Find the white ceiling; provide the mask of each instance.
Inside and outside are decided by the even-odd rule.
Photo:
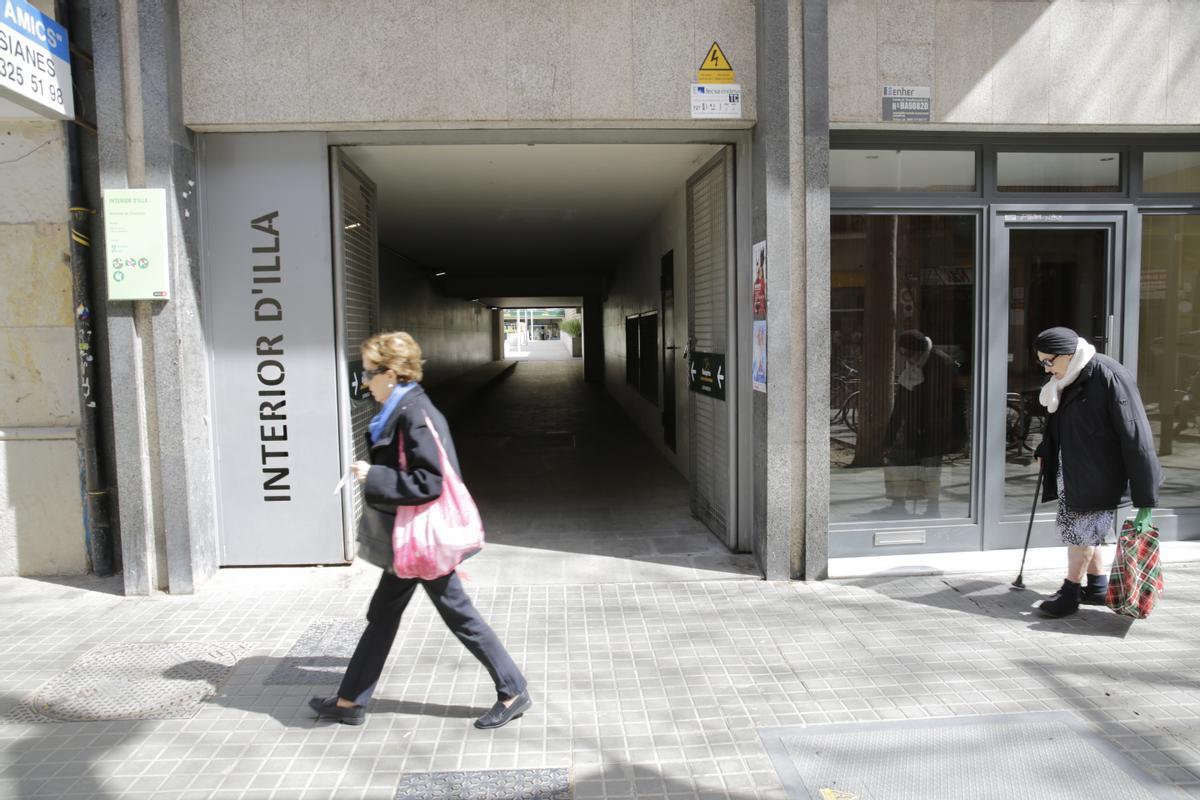
[[[536,275],[607,271],[626,252],[676,193],[682,191],[688,178],[720,149],[716,145],[457,145],[355,146],[344,148],[348,156],[376,183],[378,191],[378,227],[383,244],[431,270],[458,275]]]

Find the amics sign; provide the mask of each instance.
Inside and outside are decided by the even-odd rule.
[[[48,119],[74,119],[69,43],[66,29],[23,0],[3,0],[3,10],[0,20],[0,98],[6,98]]]

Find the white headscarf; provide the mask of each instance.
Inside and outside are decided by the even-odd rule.
[[[925,348],[915,363],[906,361],[906,365],[897,379],[900,386],[910,391],[923,382],[924,378],[923,368],[931,356],[933,344],[930,338],[924,337]]]
[[[1074,381],[1082,370],[1092,359],[1096,353],[1095,347],[1082,338],[1079,337],[1076,351],[1072,356],[1063,379],[1052,377],[1043,387],[1040,393],[1039,400],[1051,414],[1057,411],[1061,397],[1062,391]]]

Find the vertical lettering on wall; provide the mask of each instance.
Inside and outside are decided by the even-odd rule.
[[[257,330],[268,335],[257,335],[254,350],[257,364],[259,440],[260,465],[263,478],[263,500],[272,502],[291,501],[291,495],[286,404],[284,335],[264,326],[283,322],[284,307],[278,297],[269,295],[264,286],[274,287],[282,284],[281,276],[280,235],[274,225],[279,211],[273,211],[250,220],[252,230],[270,237],[270,244],[261,244],[251,247],[251,296],[256,298],[253,304],[253,316]]]

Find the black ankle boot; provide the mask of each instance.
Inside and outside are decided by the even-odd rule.
[[[1080,584],[1069,581],[1064,582],[1056,596],[1039,604],[1038,609],[1046,616],[1057,618],[1067,616],[1077,612],[1081,600],[1082,588]]]
[[[1087,574],[1087,585],[1083,589],[1081,595],[1081,602],[1084,604],[1095,605],[1105,605],[1108,586],[1108,575],[1097,575]]]

